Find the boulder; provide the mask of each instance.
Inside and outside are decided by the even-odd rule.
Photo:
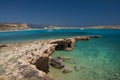
[[[49,58],[48,54],[45,54],[37,60],[34,65],[35,65],[37,69],[41,70],[46,73],[50,72],[49,71],[49,65],[48,64]]]
[[[40,51],[34,51],[31,53],[31,58],[30,59],[25,58],[25,61],[28,62],[29,59],[30,64],[35,65],[37,69],[41,70],[42,71],[46,73],[48,73],[49,72],[49,65],[48,65],[48,62],[49,62],[49,57],[55,51],[55,47],[56,45],[53,45],[53,44],[50,45],[49,44],[44,46],[44,45],[42,49],[40,49]],[[41,52],[40,52],[41,51]]]
[[[51,58],[50,65],[55,68],[60,69],[64,67],[63,61],[61,57],[57,57],[52,59]]]
[[[101,38],[103,36],[97,35],[92,35],[94,36],[90,36],[90,38]]]
[[[62,72],[65,73],[70,73],[72,70],[68,67],[64,67],[66,68],[63,68]]]

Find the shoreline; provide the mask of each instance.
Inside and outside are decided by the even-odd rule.
[[[107,28],[109,29],[103,28],[84,28],[84,29],[80,27],[81,28],[57,28],[45,29],[31,29],[19,30],[6,30],[0,31],[0,33],[3,32],[13,32],[22,31],[26,31],[39,30],[54,30],[67,29],[74,29],[87,30],[91,29],[96,30],[120,30],[120,27],[119,29],[115,28],[117,29],[113,28]]]
[[[102,36],[98,36],[97,35],[93,36],[82,36],[69,38],[61,39],[44,40],[40,41],[32,41],[28,42],[14,43],[0,44],[0,55],[1,53],[0,59],[1,63],[0,64],[1,65],[0,68],[4,69],[3,70],[2,75],[3,76],[9,80],[20,79],[29,80],[27,79],[29,78],[33,78],[44,79],[48,80],[50,79],[46,79],[46,73],[49,69],[49,59],[50,55],[54,53],[55,50],[68,50],[66,51],[73,50],[74,48],[75,42],[79,40],[89,40],[91,38],[99,38]],[[30,76],[26,79],[25,76],[27,75]],[[32,73],[35,73],[33,76]],[[27,73],[26,71],[27,69]]]

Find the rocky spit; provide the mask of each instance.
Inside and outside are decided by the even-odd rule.
[[[53,67],[62,68],[64,73],[70,72],[72,71],[68,68],[63,68],[63,67],[60,60],[51,58],[50,55],[54,53],[55,50],[73,50],[74,48],[75,42],[79,40],[89,40],[91,38],[100,38],[101,36],[96,35],[94,36],[79,36],[70,38],[60,39],[48,40],[38,41],[34,41],[22,42],[14,43],[0,44],[0,80],[54,80],[54,78],[50,78],[47,74],[49,71],[49,66],[51,63]]]

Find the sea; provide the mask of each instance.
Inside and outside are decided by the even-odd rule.
[[[83,29],[85,30],[77,29],[51,29],[49,30],[34,30],[18,31],[0,32],[0,43],[18,42],[25,41],[29,41],[40,40],[49,39],[64,38],[76,36],[93,35],[100,35],[103,37],[99,38],[93,38],[89,40],[86,41],[82,40],[76,42],[75,47],[72,51],[55,51],[54,54],[50,55],[53,57],[57,57],[60,56],[69,58],[69,60],[65,61],[64,62],[65,66],[70,68],[72,72],[68,73],[62,73],[62,69],[57,69],[50,66],[50,73],[49,71],[48,75],[54,78],[56,79],[54,80],[120,80],[120,30],[116,29]]]

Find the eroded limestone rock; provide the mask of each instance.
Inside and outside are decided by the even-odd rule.
[[[81,40],[89,40],[90,38],[90,36],[77,36],[79,37],[75,37],[75,39],[76,41]]]
[[[49,58],[48,54],[44,54],[42,57],[38,57],[40,58],[36,61],[34,65],[36,66],[36,68],[46,73],[50,72],[49,71],[49,65],[48,64]]]
[[[58,57],[54,58],[52,58],[50,62],[50,65],[55,68],[60,69],[64,67],[63,60],[62,58]]]
[[[76,40],[73,38],[69,38],[65,39],[61,39],[53,40],[49,43],[52,44],[57,44],[56,48],[54,49],[57,50],[73,50]]]
[[[63,39],[59,39],[44,41],[35,41],[19,43],[14,43],[2,45],[0,49],[0,54],[1,54],[0,58],[0,62],[5,71],[4,70],[4,75],[0,75],[2,76],[6,76],[4,77],[8,80],[32,80],[36,79],[41,80],[51,80],[53,79],[48,79],[48,77],[45,77],[47,72],[49,71],[49,66],[48,64],[49,60],[49,56],[56,50],[72,50],[74,47],[76,40],[86,40],[92,38],[99,38],[99,36],[89,36],[83,37],[84,36],[80,37],[76,37]],[[56,57],[58,58],[51,58],[50,63],[52,66],[59,69],[64,68],[64,66],[63,61],[68,60],[69,60],[69,58],[65,58],[67,59],[60,57]],[[70,69],[64,69],[63,73],[64,72],[68,71],[69,73]]]

